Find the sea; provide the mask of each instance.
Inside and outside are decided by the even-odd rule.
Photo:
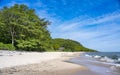
[[[120,52],[87,52],[89,53],[84,53],[81,55],[79,57],[70,59],[69,62],[75,63],[81,65],[85,66],[86,67],[92,72],[94,73],[93,75],[120,75]],[[79,75],[84,74],[82,75],[92,75],[92,73],[91,74],[88,72],[88,74],[87,73],[87,72],[83,73],[82,72],[78,72],[78,73],[72,75]]]
[[[89,53],[91,52],[87,53],[86,52],[85,56],[91,57],[96,59],[102,62],[104,62],[114,64],[116,65],[117,63],[119,66],[120,62],[120,52],[93,52]]]

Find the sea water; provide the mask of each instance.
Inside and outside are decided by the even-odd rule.
[[[120,52],[92,52],[90,53],[91,52],[87,53],[86,52],[85,56],[93,58],[100,62],[102,62],[102,63],[107,65],[111,65],[111,67],[110,67],[112,70],[120,73]]]
[[[120,75],[120,52],[87,52],[89,53],[85,53],[81,55],[79,56],[81,57],[74,58],[69,61],[71,62],[85,66],[93,72],[97,73],[94,75]],[[81,75],[81,73],[77,73],[79,74],[73,74],[76,75]]]
[[[92,52],[90,53],[91,52],[87,53],[84,55],[90,57],[100,60],[99,61],[110,63],[116,64],[120,64],[120,52]]]

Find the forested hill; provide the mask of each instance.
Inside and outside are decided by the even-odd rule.
[[[1,9],[0,10],[0,49],[5,50],[18,50],[35,51],[95,51],[84,47],[79,43],[75,41],[67,39],[52,39],[50,35],[50,33],[47,29],[47,27],[50,23],[50,22],[43,18],[39,18],[35,13],[35,10],[33,9],[28,8],[26,5],[20,4],[22,5],[15,4],[14,6],[10,7],[5,7]]]
[[[54,50],[63,51],[73,51],[71,52],[78,51],[87,51],[91,52],[92,50],[92,52],[96,51],[88,48],[86,48],[79,43],[79,42],[72,40],[68,39],[56,38],[57,39],[53,39],[52,42]]]

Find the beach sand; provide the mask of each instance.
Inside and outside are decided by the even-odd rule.
[[[56,59],[55,60],[47,61],[48,62],[43,62],[35,64],[24,65],[22,66],[11,67],[2,69],[0,73],[2,75],[67,75],[72,74],[78,71],[85,70],[86,70],[86,68],[82,66],[66,62]]]
[[[79,55],[80,54],[82,53],[78,52],[46,52],[42,53],[36,52],[29,52],[25,53],[25,52],[23,53],[10,55],[4,55],[4,53],[1,57],[0,55],[0,75],[68,75],[73,74],[79,71],[83,71],[88,69],[87,68],[83,66],[72,63],[66,62],[66,60],[67,60],[74,57]]]
[[[0,50],[0,75],[120,75],[120,73],[117,72],[113,70],[112,69],[110,65],[107,65],[104,63],[99,62],[92,58],[87,57],[86,58],[82,52],[27,52],[9,51],[4,51]]]

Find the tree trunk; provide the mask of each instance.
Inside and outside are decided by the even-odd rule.
[[[11,42],[14,47],[14,28],[10,27],[11,37]]]
[[[11,33],[12,39],[12,44],[14,47],[14,33],[13,32]]]

